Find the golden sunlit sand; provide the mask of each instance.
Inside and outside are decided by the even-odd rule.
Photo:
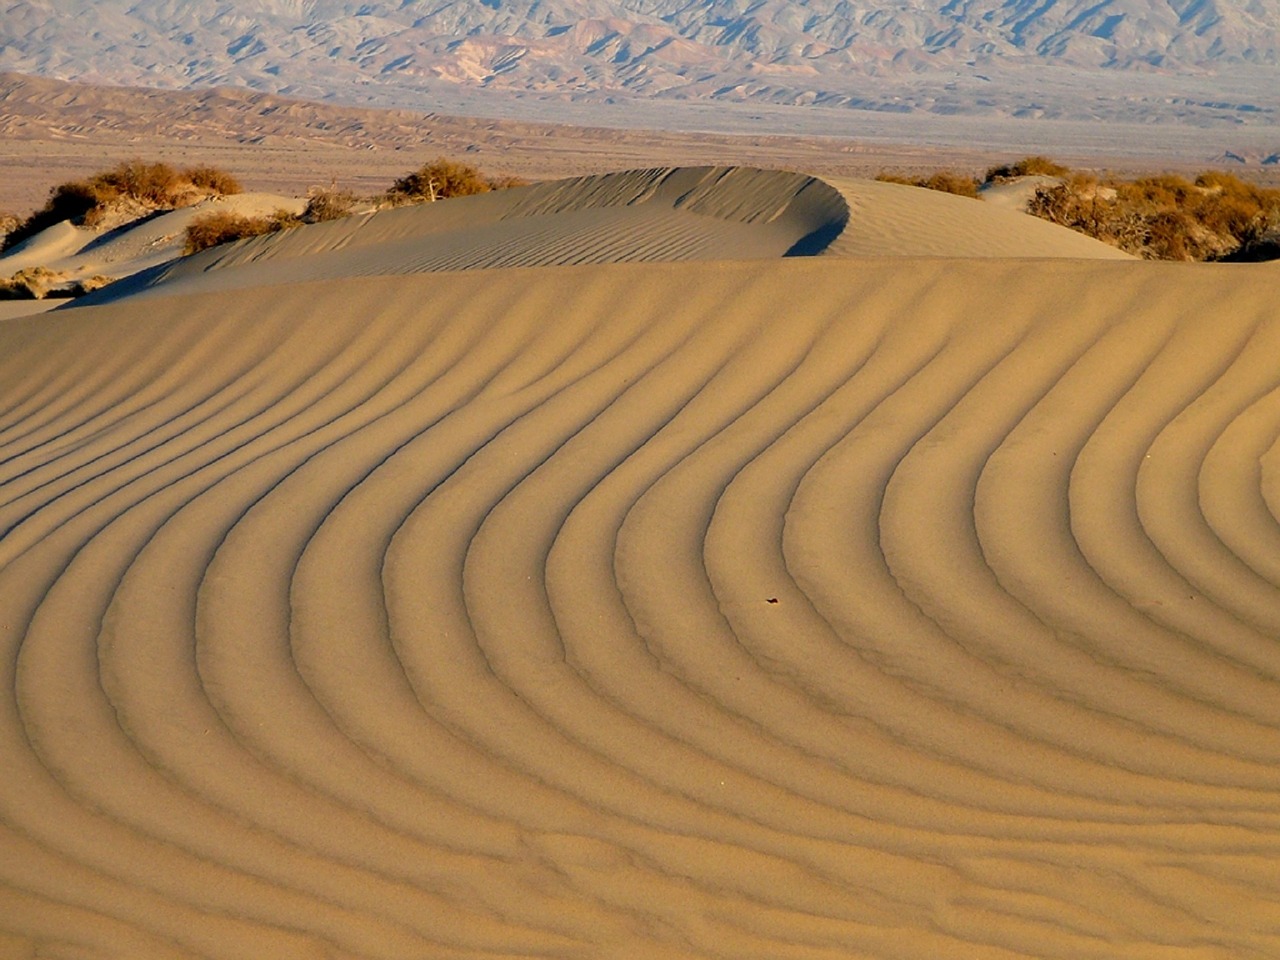
[[[0,322],[0,956],[20,958],[613,958],[1233,960],[1280,955],[1280,324],[1273,266],[1147,263],[1023,215],[903,186],[707,168],[578,180],[321,224],[206,252],[59,311]]]

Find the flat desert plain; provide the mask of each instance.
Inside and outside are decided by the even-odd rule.
[[[1148,263],[1017,213],[905,186],[726,168],[681,168],[582,178],[310,226],[207,251],[47,313],[0,324],[0,957],[28,960],[453,960],[491,958],[790,960],[1239,960],[1280,957],[1280,322],[1276,265]]]

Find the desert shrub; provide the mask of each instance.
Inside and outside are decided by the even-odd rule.
[[[1193,183],[1179,176],[1166,174],[1115,184],[1117,191],[1123,193],[1130,202],[1139,205],[1144,204],[1156,209],[1168,209],[1186,206],[1198,189]]]
[[[490,177],[489,182],[493,191],[502,190],[526,186],[529,186],[529,181],[523,178],[512,175],[501,175],[503,176]]]
[[[1059,184],[1039,188],[1028,202],[1027,212],[1046,220],[1088,235],[1132,253],[1140,253],[1145,241],[1145,228],[1141,219],[1121,204],[1114,189],[1087,175],[1076,174]]]
[[[941,171],[925,179],[921,185],[929,189],[977,199],[979,185],[976,179],[948,171]]]
[[[1264,188],[1224,172],[1208,171],[1191,180],[1167,173],[1127,180],[1074,173],[1044,157],[1031,157],[988,170],[986,183],[1027,175],[1051,175],[1061,182],[1039,187],[1027,205],[1028,213],[1104,241],[1135,255],[1151,259],[1190,260],[1273,259],[1280,250],[1280,189]],[[924,186],[969,195],[967,179],[944,170],[929,177],[916,178],[890,173],[879,174],[878,180]]]
[[[307,205],[299,219],[304,223],[316,223],[329,221],[349,216],[354,209],[357,199],[354,194],[331,187],[329,188],[314,188],[309,192]]]
[[[412,203],[479,194],[493,190],[517,185],[521,182],[514,178],[490,179],[474,167],[461,162],[439,158],[397,180],[385,195],[387,200],[393,204]]]
[[[1018,177],[1035,175],[1055,177],[1066,177],[1070,172],[1068,168],[1046,157],[1037,155],[1027,157],[1012,163],[992,167],[986,173],[984,183],[998,182]]]
[[[1062,184],[1038,190],[1028,208],[1032,214],[1087,234],[1144,258],[1174,260],[1234,259],[1235,252],[1257,245],[1270,231],[1280,226],[1280,192],[1249,185],[1225,174],[1205,174],[1193,182],[1169,174],[1129,181],[1112,180],[1102,183],[1089,177],[1073,176]]]
[[[212,167],[196,167],[179,172],[167,164],[129,160],[87,178],[56,185],[51,191],[45,205],[4,234],[1,250],[6,250],[52,225],[67,220],[91,226],[101,222],[116,202],[133,201],[145,209],[172,208],[201,195],[237,193],[241,187],[232,176]]]
[[[234,176],[220,169],[206,165],[201,165],[185,169],[182,173],[182,177],[194,187],[212,194],[221,195],[230,195],[242,193],[242,186]]]
[[[189,255],[211,247],[236,240],[273,233],[301,224],[300,218],[283,209],[265,217],[250,217],[228,211],[214,211],[196,218],[187,226],[184,253]]]
[[[7,279],[0,279],[0,300],[19,300],[42,299],[52,285],[64,276],[44,267],[35,267],[22,270]]]
[[[0,236],[8,234],[18,227],[21,221],[18,217],[12,214],[0,212]]]
[[[64,290],[67,297],[79,297],[104,287],[115,281],[113,278],[98,274],[90,277],[77,280]]]
[[[120,197],[127,197],[147,204],[162,205],[171,201],[186,182],[175,169],[163,162],[149,163],[139,160],[123,161],[112,169],[95,175],[88,181],[105,202]]]
[[[882,182],[896,183],[920,187],[972,198],[978,197],[978,181],[972,177],[950,171],[939,171],[927,177],[914,178],[902,175],[886,172],[879,173],[875,179]]]
[[[0,300],[26,300],[39,299],[40,295],[27,283],[15,277],[0,279]]]
[[[45,229],[61,221],[82,219],[100,202],[98,192],[88,181],[73,181],[53,187],[46,204],[5,235],[2,250],[8,250]]]

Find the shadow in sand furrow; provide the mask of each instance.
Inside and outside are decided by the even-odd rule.
[[[1105,757],[1109,750],[1142,752],[1142,762],[1126,758],[1125,766],[1160,771],[1158,756],[1169,749],[1165,769],[1211,769],[1224,751],[1265,764],[1268,759],[1265,731],[1269,723],[1264,680],[1240,673],[1207,705],[1204,686],[1178,698],[1176,693],[1115,671],[1101,671],[1046,630],[1034,611],[1012,601],[991,575],[974,525],[973,494],[984,466],[1011,429],[1070,366],[1099,330],[1070,331],[1076,342],[1068,345],[1062,332],[1046,330],[1019,343],[951,406],[944,418],[913,445],[888,484],[880,522],[881,538],[890,568],[908,596],[957,643],[1020,684],[1032,678],[1057,700],[1064,693],[1080,708],[1073,718],[1045,704],[1041,721],[1067,730],[1087,755]],[[1215,776],[1249,785],[1260,772],[1225,767]],[[1212,753],[1198,762],[1185,751],[1189,744]],[[997,504],[986,504],[987,515],[1013,516]],[[1106,378],[1091,377],[1090,390],[1102,390]],[[1151,717],[1136,736],[1126,726]],[[1263,735],[1255,746],[1240,748],[1250,735]],[[1008,482],[1021,486],[1023,478],[1007,472]],[[1070,460],[1056,458],[1062,470],[1070,469]],[[1152,635],[1147,642],[1152,649],[1161,639]],[[1018,701],[1005,693],[1011,711]],[[1032,570],[1035,558],[1023,556]]]
[[[465,932],[448,937],[443,921],[462,923],[466,912],[459,904],[433,904],[431,877],[416,873],[412,883],[385,884],[369,873],[357,846],[344,853],[359,866],[345,869],[324,856],[339,841],[360,841],[361,817],[350,818],[341,831],[268,775],[241,777],[237,765],[210,748],[217,721],[205,717],[204,737],[173,706],[199,704],[198,686],[183,687],[178,670],[156,653],[182,654],[174,642],[181,633],[154,603],[179,605],[178,620],[194,611],[194,585],[188,602],[180,595],[183,542],[170,557],[160,552],[171,589],[158,595],[142,584],[141,595],[151,608],[133,611],[127,590],[117,590],[101,648],[75,649],[93,636],[100,609],[84,600],[119,569],[110,554],[113,528],[89,541],[46,593],[45,604],[63,610],[67,593],[80,597],[85,623],[44,615],[49,606],[38,608],[25,635],[19,660],[18,691],[27,735],[38,755],[73,797],[101,814],[82,818],[125,846],[149,850],[150,876],[162,877],[171,895],[188,886],[224,890],[223,910],[270,924],[297,925],[301,916],[325,916],[319,927],[333,940],[355,950],[407,949],[429,941],[442,951],[460,942],[494,947],[495,941],[480,934],[475,917]],[[127,632],[131,613],[169,643],[135,652],[131,662]],[[176,724],[182,762],[156,752],[150,722],[169,733]],[[157,775],[152,763],[192,779],[201,794],[184,793]],[[104,829],[101,813],[138,832],[164,840],[163,845],[128,837],[113,825]],[[259,829],[246,830],[240,818],[247,812],[258,826],[293,835],[292,849]],[[208,798],[227,799],[239,815],[234,821],[209,809]],[[101,660],[107,691],[117,696],[110,705],[103,702],[96,675]],[[410,847],[410,862],[441,860],[433,851]],[[58,696],[48,700],[25,695],[29,687],[59,690]],[[249,799],[268,786],[275,801],[266,807]],[[321,898],[310,904],[285,892],[292,886]],[[211,763],[212,778],[191,777],[191,767]],[[149,710],[144,693],[151,682],[157,684],[155,706]],[[125,564],[137,546],[128,542],[132,530],[121,539]],[[74,743],[50,734],[67,728],[79,731]],[[399,912],[401,928],[372,918]],[[110,680],[114,670],[132,682],[125,690]],[[128,742],[114,723],[119,717],[134,740]],[[348,891],[341,908],[331,899],[336,891]],[[121,515],[136,529],[136,508]],[[290,812],[282,824],[272,812]],[[377,836],[377,844],[386,848],[389,837]],[[177,850],[191,851],[197,863]]]
[[[1186,411],[1238,361],[1255,325],[1234,315],[1209,332],[1199,323],[1179,323],[1132,387],[1117,401],[1081,450],[1071,477],[1070,500],[1073,533],[1083,556],[1110,590],[1146,622],[1135,627],[1143,643],[1105,642],[1095,654],[1114,664],[1158,677],[1169,687],[1228,710],[1243,711],[1269,726],[1273,723],[1266,674],[1274,675],[1277,661],[1266,640],[1232,614],[1203,597],[1172,566],[1148,537],[1141,518],[1144,486],[1149,503],[1152,489],[1173,476],[1169,471],[1143,485],[1142,472],[1161,473],[1161,463],[1152,461],[1153,444],[1165,430],[1179,429],[1189,421]],[[1235,729],[1239,753],[1274,763],[1275,738]],[[1202,741],[1219,728],[1228,737],[1229,719],[1204,729],[1195,723],[1182,736]],[[1187,519],[1183,536],[1189,539],[1195,528]],[[1160,509],[1176,516],[1174,505],[1165,503]]]
[[[823,549],[835,534],[829,524],[804,528],[799,538],[826,560],[810,580],[821,593],[819,608],[864,650],[889,643],[897,658],[915,646],[921,655],[894,667],[929,688],[939,701],[956,705],[956,721],[935,728],[952,737],[981,705],[980,715],[1049,744],[1057,743],[1076,753],[1075,769],[1099,768],[1087,781],[1095,786],[1110,781],[1118,788],[1129,776],[1127,767],[1108,768],[1097,764],[1124,731],[1112,724],[1085,741],[1085,717],[1063,700],[1046,701],[1045,696],[1016,676],[991,675],[989,663],[961,650],[938,624],[919,619],[919,612],[894,599],[899,587],[883,571],[884,592],[869,589],[881,561],[873,550],[876,538],[861,534],[857,514],[843,519],[856,541],[840,547],[840,563],[831,564],[832,549]],[[849,491],[865,485],[861,530],[877,530],[888,551],[892,549],[891,532],[880,513],[879,491],[887,485],[892,494],[891,472],[899,469],[898,461],[934,424],[928,405],[946,414],[978,375],[960,353],[937,362],[961,365],[949,374],[945,366],[918,378],[912,389],[886,400],[866,422],[858,426],[841,444],[847,475],[841,475],[831,463],[824,464],[812,477],[830,488],[838,503],[849,503]],[[1266,786],[1267,770],[1261,767],[1214,756],[1205,762],[1218,764],[1223,785]],[[998,330],[984,321],[984,327],[970,327],[972,340],[953,339],[952,351],[966,350],[978,359],[996,351]],[[904,497],[903,519],[913,523],[947,471],[922,471],[920,493]],[[969,602],[962,585],[955,583],[951,556],[920,581],[956,590],[949,603]],[[1104,795],[1133,802],[1149,802],[1153,791],[1142,776],[1129,781],[1122,793]],[[1065,755],[1049,763],[1050,752],[1042,754],[1046,761],[1036,774],[1045,784],[1062,781],[1068,765]],[[1173,754],[1201,775],[1196,753],[1180,743],[1169,743]],[[1025,777],[1032,742],[1025,740],[1016,748]],[[938,529],[921,520],[923,544],[933,543]],[[904,436],[895,445],[885,445],[893,432],[879,427],[881,418]],[[955,396],[940,394],[938,385],[949,381],[957,376]],[[918,563],[929,551],[908,547],[904,555]],[[969,514],[967,504],[942,510],[949,517]],[[1154,762],[1149,751],[1143,751],[1137,769]],[[1162,773],[1168,767],[1147,766],[1148,773]],[[888,473],[876,474],[877,458]],[[856,579],[848,574],[850,568],[862,571]],[[889,614],[898,605],[897,624]],[[996,358],[975,361],[989,366]],[[803,486],[796,503],[808,494]],[[956,748],[968,749],[962,737]],[[849,611],[841,624],[841,608]],[[1018,337],[1015,328],[1004,335]],[[1239,802],[1253,802],[1246,794]],[[937,549],[950,550],[944,542]]]
[[[469,846],[509,858],[522,857],[514,831],[449,799],[480,793],[469,806],[496,806],[504,816],[519,818],[521,810],[506,803],[513,793],[527,798],[529,785],[516,781],[485,797],[484,755],[462,751],[462,764],[452,761],[448,732],[433,729],[403,681],[377,601],[366,620],[358,604],[341,602],[346,590],[366,580],[374,590],[360,599],[378,596],[383,534],[371,549],[344,540],[333,591],[314,589],[306,573],[310,551],[322,551],[331,527],[346,532],[340,518],[361,507],[384,461],[389,464],[398,497],[430,479],[430,463],[422,463],[408,488],[400,465],[409,447],[423,435],[443,475],[454,471],[486,429],[463,417],[464,449],[453,452],[436,422],[450,423],[450,410],[485,407],[486,384],[501,383],[489,405],[503,418],[514,415],[502,398],[519,393],[521,382],[542,380],[546,371],[532,366],[519,338],[512,338],[498,357],[482,361],[473,341],[486,335],[483,322],[465,340],[433,345],[402,386],[390,381],[401,396],[382,411],[300,462],[240,518],[221,544],[202,591],[201,673],[228,723],[276,763],[334,792],[351,792],[344,779],[357,775],[380,782],[402,778],[436,789],[441,778],[451,791],[446,799],[424,793],[417,805],[388,806],[386,788],[367,802],[386,820],[424,821],[438,837],[452,834],[461,850]],[[475,900],[506,899],[506,910],[559,923],[534,884],[535,864],[530,864],[529,889],[510,888],[479,860],[469,872],[442,855],[441,871],[454,873],[456,885],[470,872]],[[380,495],[360,519],[361,532],[399,525],[399,516]],[[371,756],[394,763],[394,777],[385,768],[360,771],[367,757],[332,739],[331,722]],[[313,610],[339,602],[336,618],[317,623]],[[543,363],[553,371],[566,359],[559,349]],[[454,783],[450,770],[460,766],[467,771],[467,784]],[[318,642],[324,644],[320,658],[309,656]],[[403,354],[389,350],[387,361]],[[554,393],[554,381],[541,388]]]
[[[8,355],[6,377],[16,391],[28,384],[31,395],[0,436],[0,451],[6,471],[28,469],[18,465],[30,460],[38,466],[57,465],[64,451],[78,458],[78,445],[95,441],[102,432],[113,432],[140,415],[163,419],[157,405],[170,415],[183,408],[181,398],[193,383],[212,381],[219,389],[229,384],[238,392],[279,370],[282,357],[273,348],[281,346],[280,327],[265,316],[263,325],[238,330],[212,321],[222,313],[221,309],[203,310],[193,301],[191,314],[176,324],[190,333],[187,337],[157,335],[146,350],[122,341],[120,327],[82,324],[83,315],[68,311],[38,317],[42,327],[81,344],[81,349],[54,368],[6,342],[5,334],[17,333],[17,323],[0,330],[0,342]],[[137,327],[158,330],[169,325],[138,323]]]
[[[157,722],[161,724],[174,724],[174,708],[175,703],[184,704],[197,702],[198,698],[180,696],[173,684],[173,676],[156,678],[157,663],[148,656],[143,657],[136,672],[127,661],[123,664],[113,662],[113,654],[118,654],[121,644],[119,634],[120,621],[128,621],[127,606],[125,611],[116,611],[115,624],[117,635],[110,637],[102,654],[109,669],[113,666],[118,669],[118,675],[136,684],[141,682],[144,686],[155,679],[160,679],[164,685],[157,690],[158,701],[156,705]],[[174,508],[173,502],[184,505],[183,497],[187,495],[188,484],[180,482],[182,478],[169,477],[164,489],[164,495],[154,494],[144,496],[147,509],[155,512],[160,519],[166,518]],[[180,755],[183,759],[192,758],[199,764],[209,765],[211,760],[209,753],[210,742],[207,738],[209,727],[205,727],[206,738],[201,739],[199,725],[195,724],[180,732],[185,739],[180,741],[183,748]],[[177,568],[181,566],[181,561],[193,561],[198,564],[202,562],[203,551],[191,555],[189,548],[178,546],[173,558],[162,557],[159,563],[162,577],[167,574],[171,580],[175,578]],[[127,700],[115,704],[116,709],[127,724],[138,719],[136,713],[147,713],[143,710],[137,709],[138,705]],[[225,788],[236,783],[235,779],[227,780],[229,768],[215,766],[216,775],[212,781],[207,781],[200,785],[208,789],[214,784],[222,784],[225,792]],[[314,415],[324,416],[323,405],[312,404],[314,399],[304,394],[298,397],[299,409],[303,409]],[[181,653],[181,648],[175,648],[171,645],[175,635],[166,631],[153,635],[157,639],[169,641],[157,648],[155,652],[166,653]],[[117,505],[111,508],[134,525],[137,521],[138,507],[123,508]],[[149,594],[146,584],[155,582],[148,577],[144,577],[139,593],[142,599],[154,599],[154,594]],[[228,464],[227,458],[210,457],[213,463],[220,467],[225,467],[232,471],[236,468],[234,463]],[[349,379],[350,371],[337,370],[332,378],[335,383],[341,383]],[[141,725],[133,730],[135,736],[142,735],[146,738],[148,717],[142,716]],[[193,819],[189,812],[182,817],[190,821],[187,825],[189,830],[199,830],[200,824],[197,817]],[[269,409],[273,407],[280,409],[279,399],[266,398],[265,407]],[[420,886],[431,887],[430,880],[419,875],[414,878]],[[314,370],[308,378],[310,386],[314,387],[324,378],[317,378]],[[332,831],[333,837],[344,837],[350,835],[350,825],[346,831],[336,830]],[[156,624],[156,619],[153,615],[141,618],[147,622],[147,628],[153,628]],[[223,426],[234,436],[238,428],[234,424],[224,422]],[[92,566],[95,570],[108,568],[102,563],[100,558],[95,558]],[[313,832],[308,838],[308,843],[323,847]],[[347,355],[346,362],[359,364],[360,360],[359,356]],[[29,663],[32,658],[29,648],[24,648],[24,659]],[[263,810],[259,810],[253,819],[257,822],[263,822]],[[310,821],[305,819],[295,824],[295,832],[298,825],[312,827]],[[260,457],[263,451],[257,450],[250,459],[250,462],[257,462],[254,458]],[[423,858],[419,855],[408,859],[408,862],[420,862]],[[209,538],[197,536],[193,539],[206,539],[216,542],[217,534]],[[194,612],[194,590],[189,607],[189,612]],[[149,792],[163,795],[164,791],[156,787]],[[269,442],[274,439],[269,428],[265,435]],[[197,477],[198,482],[209,483],[209,477]],[[134,785],[130,788],[133,793],[145,792]],[[420,903],[414,910],[415,914],[423,913]],[[452,914],[456,915],[460,912],[456,906],[450,909]],[[369,886],[367,881],[356,885],[361,888]],[[297,876],[307,876],[309,871],[300,871]],[[376,910],[376,906],[371,902],[366,908]],[[157,756],[148,749],[148,753],[153,760]],[[270,857],[267,862],[273,862],[280,857]],[[183,541],[180,535],[177,540],[190,544],[190,539]],[[379,845],[386,846],[385,838],[379,841]],[[173,566],[167,565],[170,559],[176,561]],[[146,811],[138,811],[136,815],[144,815]],[[339,412],[345,408],[345,404],[338,407]],[[352,825],[359,826],[359,820],[355,820]],[[182,534],[190,534],[190,530],[183,530]],[[79,702],[74,697],[67,702]],[[165,759],[161,756],[159,761],[163,764]],[[216,720],[212,725],[215,730],[217,726]],[[267,429],[261,424],[257,424],[260,428]],[[135,490],[141,497],[143,492]],[[212,836],[216,837],[216,832],[211,831]],[[39,679],[32,681],[39,685]],[[269,812],[271,808],[267,807],[264,811]],[[235,850],[235,846],[231,845],[230,849]],[[57,657],[53,657],[53,661],[57,662]],[[243,463],[239,469],[243,470]],[[55,584],[55,589],[60,585]],[[358,854],[355,859],[359,860]]]
[[[48,871],[44,876],[57,877],[76,868],[67,861],[41,861],[39,852],[29,848],[23,851],[23,868],[29,868],[22,880],[0,873],[0,916],[5,924],[0,936],[0,954],[13,957],[32,957],[43,951],[54,956],[92,955],[103,944],[109,944],[123,954],[160,960],[196,960],[205,955],[121,918],[120,913],[130,912],[127,908],[110,914],[76,905],[61,887],[48,899],[31,889],[40,886],[40,870]],[[135,897],[137,914],[145,917],[147,909],[139,890],[129,891],[122,897],[101,897],[107,886],[102,877],[94,876],[88,885],[95,891],[88,897],[101,903],[104,898],[119,908]],[[0,840],[8,850],[20,845],[11,835]]]
[[[1261,268],[1179,269],[1125,262],[828,259],[531,267],[580,259],[715,255],[728,232],[769,228],[772,242],[824,212],[803,181],[745,178],[750,204],[724,192],[740,175],[650,173],[537,193],[520,229],[493,227],[513,198],[492,199],[494,222],[431,223],[413,210],[216,252],[183,267],[207,292],[68,311],[0,326],[0,515],[17,522],[0,546],[0,953],[229,959],[569,957],[1010,958],[1268,956],[1280,950],[1274,726],[1276,541],[1276,315]],[[370,273],[458,266],[485,249],[489,269],[308,282],[321,257]],[[861,226],[872,233],[929,217],[892,190]],[[296,270],[295,282],[255,290],[251,274]],[[1193,604],[1154,607],[1191,584],[1204,591]]]
[[[1180,629],[1214,653],[1275,681],[1280,678],[1280,656],[1273,639],[1280,631],[1280,603],[1274,583],[1262,579],[1221,540],[1206,520],[1203,501],[1213,495],[1214,478],[1206,469],[1206,459],[1227,428],[1254,404],[1263,401],[1280,387],[1280,371],[1267,358],[1280,352],[1280,330],[1273,324],[1250,330],[1224,373],[1165,425],[1152,442],[1138,471],[1135,502],[1144,532],[1180,579],[1167,578],[1179,601],[1184,593],[1209,606],[1207,623]]]
[[[1280,524],[1268,508],[1262,493],[1263,460],[1280,442],[1280,388],[1267,392],[1241,410],[1223,430],[1206,455],[1199,484],[1202,510],[1207,523],[1236,557],[1272,588],[1280,588]]]
[[[1072,693],[1075,702],[1125,718],[1149,731],[1159,730],[1203,747],[1208,738],[1221,736],[1223,722],[1266,738],[1265,717],[1245,722],[1238,711],[1256,714],[1266,703],[1242,701],[1232,689],[1222,689],[1210,698],[1154,671],[1154,661],[1141,670],[1121,669],[1123,651],[1108,651],[1099,639],[1112,637],[1125,646],[1146,651],[1167,644],[1171,639],[1102,581],[1080,553],[1072,532],[1071,495],[1073,469],[1080,451],[1149,364],[1161,344],[1120,338],[1115,331],[1106,334],[1031,408],[990,457],[977,484],[974,515],[983,555],[1001,587],[1040,623],[1028,621],[1025,631],[1004,630],[1005,641],[989,653],[996,662],[1021,662],[1021,672]],[[1245,677],[1247,683],[1260,683],[1258,675]],[[979,613],[971,610],[970,616],[976,625]]]
[[[279,307],[266,306],[254,331],[239,341],[237,351],[215,334],[207,338],[198,308],[183,326],[182,334],[153,334],[160,343],[186,343],[188,348],[237,357],[225,368],[215,361],[194,370],[182,370],[176,381],[157,374],[162,384],[156,388],[144,361],[153,344],[136,350],[144,386],[134,391],[146,406],[128,408],[119,418],[94,427],[94,435],[83,439],[77,455],[53,461],[64,481],[23,495],[26,484],[5,485],[5,492],[14,499],[3,508],[7,529],[2,549],[12,552],[32,543],[103,499],[103,489],[141,499],[147,490],[156,489],[205,466],[219,466],[226,456],[244,456],[243,445],[257,437],[271,424],[296,415],[310,399],[286,370],[292,345],[286,321],[289,307]],[[20,475],[37,483],[47,478],[26,468]],[[326,362],[338,362],[337,347],[330,345]],[[75,430],[76,422],[62,427],[55,422],[53,430]],[[96,401],[103,406],[113,405],[109,396]],[[340,363],[359,362],[349,353]],[[95,402],[93,394],[85,398],[86,405]]]

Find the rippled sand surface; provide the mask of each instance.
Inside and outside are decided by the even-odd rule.
[[[670,221],[710,220],[715,255],[644,262],[337,270],[342,248],[297,230],[272,257],[329,265],[270,283],[258,240],[110,302],[3,322],[0,334],[0,958],[762,958],[1080,958],[1220,960],[1280,956],[1280,320],[1273,267],[1113,262],[1036,246],[1035,234],[1004,234],[1005,252],[955,204],[833,185],[850,212],[818,256],[734,258],[723,237],[769,223],[671,206]],[[953,231],[926,256],[909,253],[920,222]],[[889,237],[875,257],[858,250],[874,223]]]

